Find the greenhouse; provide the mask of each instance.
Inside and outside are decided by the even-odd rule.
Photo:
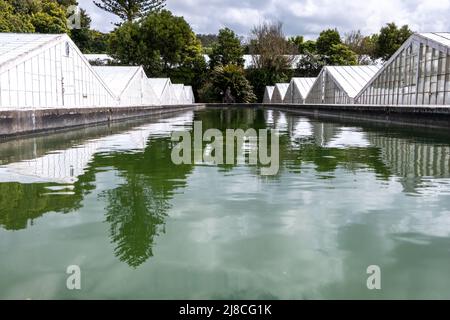
[[[377,66],[325,66],[322,70],[317,78],[306,99],[306,103],[313,104],[353,104],[357,95],[376,73],[380,68]]]
[[[263,103],[270,104],[272,100],[273,93],[275,88],[274,86],[266,86],[264,95],[263,99]]]
[[[119,106],[157,105],[159,102],[151,86],[147,82],[147,77],[142,67],[138,66],[98,66],[93,68],[115,95]]]
[[[314,83],[317,78],[292,78],[288,88],[284,99],[284,103],[293,104],[304,104],[306,98]]]
[[[195,99],[193,91],[192,86],[184,86],[184,90],[185,100],[186,98],[185,102],[186,104],[190,104],[195,103]]]
[[[172,102],[169,104],[186,104],[186,100],[184,90],[184,85],[182,84],[172,84],[172,90],[173,94],[172,97]]]
[[[66,35],[0,33],[0,108],[75,107],[110,106],[115,104],[114,94],[95,72],[87,60],[70,38]]]
[[[273,93],[271,102],[274,103],[283,103],[287,90],[289,86],[289,83],[277,83],[275,86]]]
[[[358,103],[363,104],[390,105],[450,105],[450,33],[421,33],[412,35],[364,88],[356,98]]]
[[[149,78],[148,77],[147,82],[153,90],[156,95],[157,99],[161,105],[168,105],[173,104],[174,98],[171,80],[168,78]]]

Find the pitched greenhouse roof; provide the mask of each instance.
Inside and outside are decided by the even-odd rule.
[[[106,54],[84,54],[85,57],[90,61],[100,60],[109,61],[113,61],[114,59],[110,56]]]
[[[120,96],[125,89],[126,89],[128,85],[141,68],[142,67],[136,66],[94,66],[93,69],[103,80],[116,95]]]
[[[345,91],[350,98],[354,98],[373,77],[377,73],[380,68],[379,66],[328,66],[323,68],[332,76],[339,87],[344,91]]]
[[[30,56],[35,54],[39,49],[66,39],[70,41],[70,38],[65,34],[47,34],[25,33],[0,33],[0,68],[8,68],[19,63]]]
[[[419,33],[415,35],[411,36],[414,38],[414,36],[419,37],[425,38],[432,41],[437,43],[443,46],[448,47],[450,48],[450,33],[446,32],[441,32],[439,33]]]
[[[184,96],[184,85],[182,84],[172,84],[172,89],[175,96],[178,102],[180,102],[184,99],[183,94]]]
[[[162,95],[163,94],[165,89],[170,85],[170,79],[168,78],[150,78],[149,77],[148,82],[151,86],[151,87],[159,99]]]
[[[0,33],[0,65],[1,65],[11,60],[13,60],[25,55],[53,41],[57,41],[67,36],[64,34],[47,34],[25,33]]]
[[[289,86],[289,83],[279,83],[275,84],[275,89],[277,89],[280,94],[280,95],[283,100],[285,96]]]
[[[185,98],[187,103],[195,102],[192,86],[184,86],[183,90],[184,92]]]
[[[272,98],[275,87],[276,86],[266,86],[266,94],[267,94],[269,99],[271,99]]]
[[[295,84],[299,91],[302,97],[305,99],[308,94],[317,78],[313,77],[315,78],[292,78],[292,82]]]
[[[390,59],[383,64],[377,71],[374,75],[371,80],[366,83],[357,96],[358,99],[367,87],[368,88],[378,77],[398,56],[402,52],[414,42],[418,42],[423,43],[438,50],[442,51],[447,54],[450,54],[450,32],[428,32],[426,33],[415,33],[392,55]]]

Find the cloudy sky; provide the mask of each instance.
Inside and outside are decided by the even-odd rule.
[[[226,26],[234,30],[241,35],[246,36],[253,25],[266,20],[283,21],[286,35],[304,35],[308,38],[315,38],[322,29],[337,27],[340,32],[344,33],[355,29],[359,29],[366,34],[378,31],[383,24],[393,21],[399,24],[409,24],[414,31],[424,32],[431,31],[450,31],[450,0],[315,0],[167,0],[167,8],[176,14],[183,16],[191,25],[196,33],[216,33],[221,28]],[[92,24],[94,28],[103,31],[110,31],[113,27],[112,22],[117,21],[115,17],[95,7],[92,0],[78,0],[81,7],[86,9],[92,17]]]

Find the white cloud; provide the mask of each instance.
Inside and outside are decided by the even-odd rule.
[[[358,28],[366,34],[376,32],[386,23],[393,21],[400,25],[409,24],[414,31],[450,31],[450,21],[447,16],[450,12],[450,0],[367,0],[363,1],[355,0],[230,0],[167,0],[167,7],[177,15],[183,15],[197,33],[216,33],[220,28],[227,26],[244,36],[248,35],[251,28],[254,24],[266,20],[279,20],[283,22],[285,27],[285,32],[289,35],[303,34],[310,38],[316,37],[320,31],[326,28],[337,28],[342,33]],[[86,8],[91,15],[94,27],[103,31],[111,30],[114,16],[105,13],[93,5],[92,0],[79,0],[80,6]]]

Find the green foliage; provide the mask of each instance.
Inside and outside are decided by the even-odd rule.
[[[315,41],[309,40],[305,42],[304,42],[302,46],[302,51],[300,52],[304,54],[307,53],[317,53],[317,46]]]
[[[294,62],[295,56],[298,52],[297,44],[303,40],[299,38],[287,40],[283,32],[282,23],[263,23],[256,26],[252,29],[252,38],[250,44],[250,52],[254,57],[254,67],[247,72],[248,79],[254,88],[258,101],[262,100],[264,94],[265,86],[272,85],[277,82],[286,81],[290,80],[293,74],[292,66]]]
[[[50,33],[69,33],[69,29],[67,28],[66,7],[58,2],[51,0],[12,0],[7,2],[3,0],[0,0],[0,32],[27,32]],[[66,4],[73,4],[73,1],[71,2],[67,0]]]
[[[212,47],[218,40],[218,35],[214,34],[197,34],[196,36],[199,41],[201,42],[203,49],[203,53],[208,55],[212,53]]]
[[[256,102],[256,97],[253,92],[253,89],[246,77],[243,68],[234,64],[230,64],[225,66],[216,66],[209,76],[209,79],[200,90],[200,99],[204,102],[221,102],[248,103]]]
[[[240,40],[234,32],[228,28],[220,30],[217,38],[217,42],[213,44],[211,54],[209,55],[210,59],[210,66],[212,70],[215,66],[222,65],[234,64],[239,66],[244,67],[244,61],[243,56],[244,52]]]
[[[288,40],[288,42],[297,47],[299,51],[299,53],[304,43],[304,37],[302,36],[293,36],[295,37],[290,37]]]
[[[94,30],[89,30],[90,32],[90,36],[89,47],[87,51],[89,53],[106,53],[107,51],[108,44],[109,38],[109,34],[107,34]]]
[[[80,11],[81,19],[81,28],[71,30],[70,35],[72,39],[78,47],[83,53],[105,53],[107,49],[108,39],[108,35],[92,29],[90,27],[91,21],[90,17],[85,10],[81,9]]]
[[[344,42],[347,47],[357,54],[358,58],[358,64],[364,65],[365,64],[369,64],[372,62],[371,59],[375,59],[375,51],[377,39],[377,35],[367,36],[362,35],[361,31],[357,30],[358,31],[351,31],[350,33],[346,34]]]
[[[334,44],[335,45],[340,44],[342,43],[340,35],[337,29],[328,29],[321,32],[316,42],[316,46],[317,50],[318,53],[324,55],[331,55],[331,50]]]
[[[188,23],[181,17],[173,16],[171,12],[166,10],[152,13],[138,22],[127,22],[123,24],[112,33],[109,40],[108,52],[111,56],[122,64],[127,65],[142,65],[144,69],[149,77],[171,77],[174,83],[181,82],[192,85],[194,90],[198,89],[200,80],[203,74],[206,70],[206,65],[204,61],[201,44],[196,37]]]
[[[358,62],[357,55],[345,45],[343,44],[336,44],[331,47],[330,51],[330,55],[328,58],[328,63],[329,65],[340,66],[356,65]]]
[[[263,23],[256,26],[251,30],[252,40],[250,43],[250,52],[254,57],[254,63],[256,68],[265,69],[277,73],[282,73],[291,68],[295,58],[295,56],[298,52],[296,46],[287,40],[283,32],[282,22],[276,23]]]
[[[299,62],[296,70],[295,75],[299,77],[314,77],[318,76],[323,67],[327,64],[327,62],[324,56],[314,53],[306,52],[302,58]]]
[[[400,28],[399,29],[395,23],[388,23],[385,27],[381,28],[380,32],[376,39],[376,43],[375,56],[384,60],[388,60],[401,46],[413,33],[409,28],[408,25],[405,25]]]
[[[296,36],[288,39],[289,42],[297,48],[299,54],[316,53],[317,51],[316,42],[311,40],[304,41],[304,37],[302,36]]]
[[[276,83],[285,83],[290,81],[294,74],[293,70],[289,69],[282,72],[274,72],[270,70],[263,68],[252,68],[246,71],[247,78],[251,84],[254,92],[257,98],[257,101],[262,101],[264,95],[265,87],[268,85],[273,85]]]
[[[90,29],[91,19],[85,10],[81,9],[80,12],[81,28],[71,30],[71,37],[72,39],[78,47],[83,53],[87,53],[91,50],[89,50],[91,38],[91,31]]]
[[[145,17],[147,15],[152,12],[158,11],[164,8],[166,0],[126,0],[128,1],[120,0],[101,0],[93,2],[98,7],[117,16],[124,21],[130,22],[134,21],[139,18]]]
[[[35,32],[34,27],[29,16],[23,13],[14,11],[14,7],[9,3],[3,0],[0,0],[0,32],[17,32],[21,33],[26,32]]]

